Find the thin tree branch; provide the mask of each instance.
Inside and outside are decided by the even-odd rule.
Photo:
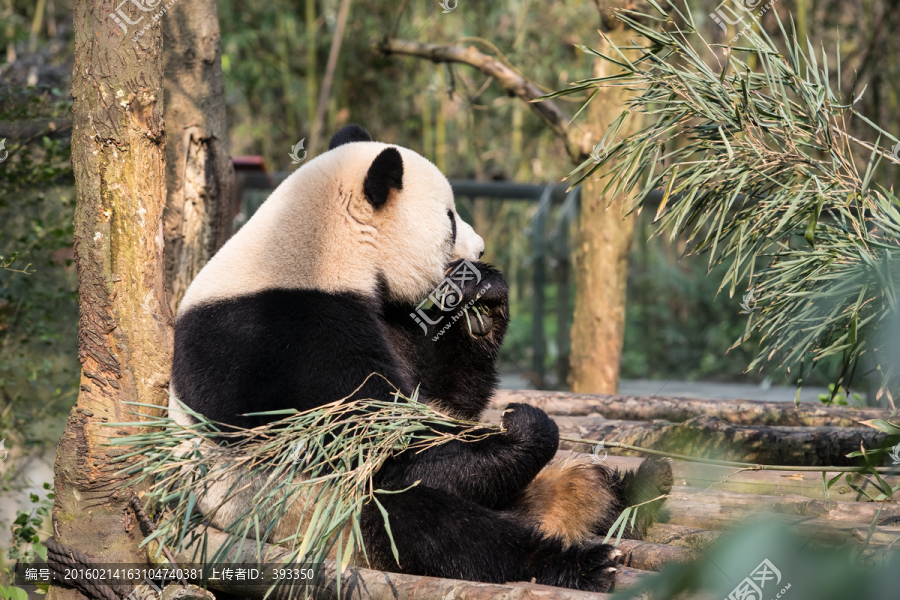
[[[588,154],[576,141],[571,140],[568,129],[569,119],[555,103],[549,100],[538,102],[532,101],[545,94],[537,86],[498,59],[482,53],[473,46],[467,48],[429,44],[394,39],[381,42],[375,49],[385,55],[402,55],[424,58],[436,63],[461,63],[477,68],[483,73],[495,78],[502,86],[506,92],[525,101],[538,116],[565,142],[567,153],[576,163],[584,160]]]
[[[327,101],[329,96],[333,80],[349,10],[350,0],[342,0],[338,14],[336,27],[323,80],[316,113],[311,128],[311,140],[308,147],[308,151],[311,156],[315,156],[318,142],[323,124]]]

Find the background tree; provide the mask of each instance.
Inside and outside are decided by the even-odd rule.
[[[166,292],[166,274],[177,295],[229,234],[232,173],[225,129],[217,19],[213,1],[165,16],[171,42],[166,72],[172,78],[167,98],[177,105],[172,113],[177,133],[172,154],[177,163],[169,177],[178,179],[168,216],[177,226],[166,227],[174,246],[169,270],[165,270],[163,224],[166,205],[166,129],[163,118],[163,26],[148,15],[131,15],[131,20],[147,19],[147,28],[122,34],[92,2],[76,3],[73,152],[76,177],[75,258],[79,283],[79,357],[82,367],[79,397],[59,444],[55,472],[56,505],[53,513],[54,541],[50,552],[73,549],[83,552],[96,562],[145,563],[147,551],[138,547],[143,535],[129,512],[131,496],[141,492],[116,473],[123,466],[109,461],[125,451],[104,446],[110,437],[135,432],[139,426],[109,427],[105,424],[135,421],[128,401],[160,406],[166,404],[171,360],[173,313]],[[53,597],[78,596],[76,590],[53,587]]]
[[[174,314],[188,286],[202,267],[231,235],[234,195],[234,169],[232,165],[224,99],[225,88],[221,65],[221,45],[216,0],[201,0],[190,4],[176,3],[162,19],[164,58],[165,120],[167,133],[166,180],[168,198],[165,210],[165,237],[166,283],[170,310]]]
[[[634,218],[623,211],[629,200],[626,194],[606,198],[597,179],[590,179],[583,185],[578,237],[575,244],[575,307],[572,327],[570,365],[568,385],[574,392],[617,393],[625,326],[627,266],[634,232]],[[631,91],[620,88],[596,90],[592,95],[584,127],[569,128],[569,118],[551,101],[538,102],[537,86],[498,58],[487,56],[473,49],[418,44],[403,40],[389,40],[379,46],[380,52],[424,57],[436,62],[457,62],[470,65],[497,79],[508,93],[528,102],[555,134],[565,141],[568,154],[576,163],[586,159],[592,146],[605,138],[612,117],[622,110]],[[613,18],[611,9],[599,1],[598,6],[605,35],[619,44],[625,44],[636,35]],[[641,127],[641,118],[635,118],[617,133],[626,137]],[[594,75],[599,78],[614,75],[615,68],[598,62]]]
[[[604,184],[600,180],[605,173],[600,171],[583,183],[578,238],[575,245],[575,299],[569,381],[570,390],[579,392],[616,394],[618,389],[622,349],[625,338],[628,264],[635,226],[635,215],[625,213],[632,197],[627,193],[610,196],[603,193]],[[595,144],[603,140],[604,149],[616,139],[628,137],[641,128],[643,119],[637,114],[611,136],[609,129],[614,117],[625,107],[632,90],[620,87],[597,88],[585,116],[585,126]],[[607,39],[617,46],[628,46],[637,36],[613,17],[611,4],[598,0],[604,38],[599,51],[610,48]],[[611,77],[622,70],[607,61],[596,61],[593,72],[595,78]]]
[[[72,84],[73,106],[73,159],[77,197],[75,219],[75,261],[79,283],[79,358],[82,368],[79,396],[58,446],[55,470],[55,503],[53,521],[56,542],[67,548],[85,552],[99,562],[145,563],[147,550],[137,548],[142,536],[127,513],[131,493],[109,460],[116,454],[103,444],[111,437],[137,428],[108,428],[104,423],[134,421],[126,401],[163,405],[170,366],[172,319],[164,292],[162,216],[166,198],[165,177],[165,135],[162,114],[162,33],[159,23],[152,24],[137,41],[122,35],[96,3],[86,1],[75,3],[75,66]],[[80,598],[77,590],[55,586],[49,591],[52,598]]]

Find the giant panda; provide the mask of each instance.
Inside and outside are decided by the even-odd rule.
[[[478,420],[499,383],[495,365],[509,319],[507,287],[499,271],[480,261],[485,243],[457,214],[450,183],[431,162],[409,149],[373,141],[364,128],[352,124],[335,133],[327,152],[306,163],[280,185],[253,216],[213,257],[188,288],[177,315],[169,413],[184,426],[194,422],[179,403],[211,419],[238,427],[254,427],[266,420],[245,414],[290,408],[306,410],[349,396],[390,400],[395,386],[408,396],[418,387],[421,398],[462,419]],[[670,491],[672,478],[668,462],[648,458],[637,471],[624,474],[583,456],[554,460],[560,438],[557,426],[540,408],[511,403],[502,414],[501,432],[476,442],[450,442],[419,453],[405,452],[392,457],[375,475],[375,487],[406,492],[382,495],[401,563],[395,561],[380,511],[364,506],[361,525],[369,568],[483,582],[529,581],[591,591],[608,591],[614,583],[617,552],[601,538],[625,507],[652,500]],[[254,486],[224,503],[213,488],[197,505],[213,526],[223,527],[250,502]],[[421,301],[446,280],[464,271],[470,276],[456,278],[454,304],[478,307],[454,323],[439,303],[425,310]],[[661,499],[640,507],[636,526],[625,535],[638,538],[655,518]],[[296,519],[284,531],[296,530]]]

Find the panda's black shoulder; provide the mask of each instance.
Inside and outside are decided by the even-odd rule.
[[[368,142],[373,141],[371,136],[366,129],[359,125],[355,124],[350,124],[345,126],[335,133],[329,144],[329,151],[342,145],[355,142]]]

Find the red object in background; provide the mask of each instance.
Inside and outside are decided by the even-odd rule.
[[[246,156],[233,156],[232,159],[236,181],[232,210],[232,218],[236,217],[240,211],[242,198],[242,174],[261,174],[268,178],[268,173],[263,156],[254,155],[248,155]]]
[[[251,155],[247,156],[235,156],[231,158],[234,166],[235,172],[260,172],[267,173],[267,169],[263,157],[255,155]]]

